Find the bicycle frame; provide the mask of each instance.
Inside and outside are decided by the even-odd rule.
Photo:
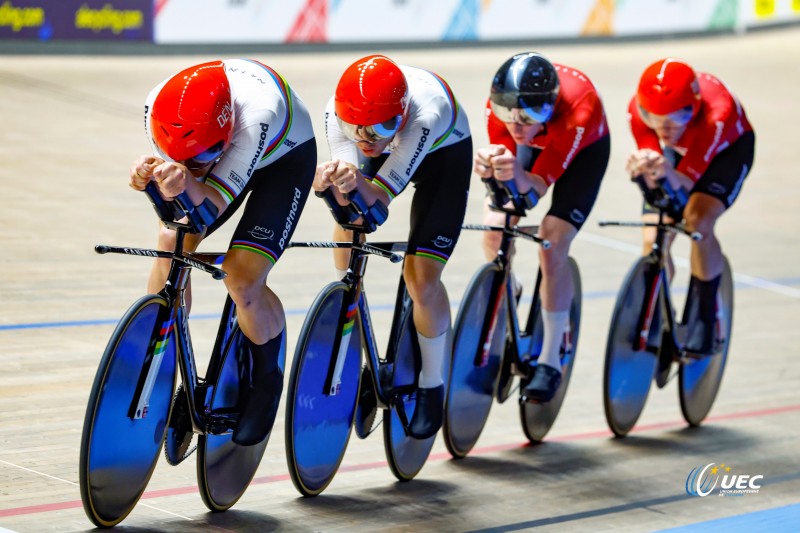
[[[491,344],[499,315],[502,292],[505,291],[505,309],[508,330],[513,333],[509,338],[511,342],[517,368],[521,369],[527,366],[522,364],[525,355],[531,356],[533,339],[534,315],[538,302],[541,279],[537,277],[537,282],[527,320],[525,330],[521,330],[518,312],[514,304],[516,297],[513,292],[513,288],[508,281],[510,266],[509,252],[512,244],[518,236],[540,244],[547,250],[551,243],[534,235],[539,226],[511,227],[511,217],[525,215],[518,210],[503,208],[496,208],[505,213],[505,226],[463,225],[464,229],[487,231],[498,231],[502,233],[501,244],[497,254],[493,261],[500,269],[494,278],[490,292],[491,296],[488,307],[491,311],[486,316],[482,326],[479,347],[475,357],[475,366],[483,367],[488,363]]]
[[[182,382],[185,386],[194,432],[205,433],[208,428],[205,418],[206,413],[201,414],[197,407],[198,400],[202,400],[204,407],[210,395],[208,383],[198,377],[185,308],[185,292],[192,268],[196,268],[212,275],[214,279],[221,280],[226,276],[225,272],[212,265],[220,262],[224,254],[183,252],[185,236],[190,233],[201,233],[216,216],[216,209],[211,205],[205,203],[200,206],[194,206],[184,192],[173,202],[164,202],[153,184],[149,183],[145,191],[163,224],[176,232],[176,244],[173,252],[145,249],[99,245],[94,248],[99,254],[114,253],[172,260],[164,287],[159,293],[168,304],[159,314],[148,351],[127,416],[134,420],[146,417],[152,391],[170,335],[174,332],[177,345],[177,353]],[[187,223],[174,221],[187,216]],[[233,427],[233,420],[230,424],[222,424],[228,429]]]
[[[396,263],[403,260],[399,253],[405,252],[408,243],[365,243],[360,241],[368,229],[360,225],[342,224],[343,228],[353,231],[352,242],[291,242],[289,247],[343,248],[352,249],[347,274],[342,281],[350,287],[343,300],[337,328],[340,332],[330,349],[336,354],[331,360],[324,386],[323,394],[333,396],[339,393],[347,346],[358,319],[362,336],[367,365],[374,383],[378,406],[382,408],[388,408],[394,405],[395,396],[412,391],[394,390],[391,398],[380,382],[378,370],[382,360],[375,335],[366,294],[363,285],[363,279],[369,254],[387,258]],[[399,318],[402,314],[401,300],[404,286],[402,279],[398,292],[398,300],[390,334],[390,346],[396,337],[399,326]]]
[[[677,330],[673,313],[674,308],[670,291],[667,273],[667,252],[665,248],[667,232],[682,233],[697,241],[702,239],[702,235],[696,232],[690,232],[680,223],[667,223],[664,219],[668,216],[665,209],[659,208],[659,217],[658,222],[600,222],[600,226],[645,227],[656,227],[656,238],[648,256],[652,263],[652,267],[647,274],[647,291],[637,324],[637,330],[639,334],[633,341],[633,350],[638,351],[646,350],[657,354],[662,341],[662,332],[671,341],[673,358],[680,359],[674,355],[681,352],[681,344],[677,336]],[[660,320],[664,321],[662,329],[652,327],[657,310],[660,311]]]

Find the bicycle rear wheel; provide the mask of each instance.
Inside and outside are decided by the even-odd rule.
[[[156,465],[160,450],[165,437],[175,384],[176,368],[176,343],[169,310],[163,296],[149,295],[140,299],[128,310],[115,329],[103,355],[90,393],[82,434],[79,472],[81,497],[86,515],[98,527],[111,527],[119,523],[131,512],[143,493]],[[145,364],[152,357],[160,361],[144,417],[132,418],[135,408],[132,403],[139,387]]]
[[[451,369],[445,405],[443,436],[447,449],[454,458],[464,458],[476,443],[486,423],[494,398],[495,387],[505,344],[506,319],[505,290],[501,294],[495,309],[487,309],[491,299],[492,286],[496,276],[502,276],[500,267],[494,263],[487,263],[476,272],[467,288],[455,322]],[[475,360],[481,345],[482,328],[487,315],[495,312],[497,321],[491,341],[488,361],[485,366],[477,366]]]
[[[634,345],[639,336],[638,325],[649,287],[655,278],[657,266],[648,258],[640,258],[629,271],[619,291],[613,313],[607,342],[604,375],[604,407],[606,419],[609,427],[616,436],[623,437],[633,428],[644,408],[656,368],[658,360],[656,355],[646,350],[636,351]]]
[[[406,429],[398,413],[398,407],[395,406],[383,412],[384,447],[390,469],[399,481],[409,481],[417,475],[424,465],[429,455],[435,440],[435,435],[427,439],[416,439],[406,434]],[[405,303],[394,347],[388,351],[389,363],[393,363],[392,383],[389,390],[405,389],[409,390],[415,387],[421,364],[420,350],[413,320],[413,306],[407,293],[404,294]],[[409,422],[412,419],[416,403],[415,394],[406,394],[396,400],[401,402]],[[445,358],[443,375],[447,376],[449,372],[449,358]]]
[[[576,355],[581,323],[582,295],[581,277],[578,266],[573,258],[569,257],[569,267],[572,278],[574,290],[569,312],[569,339],[562,347],[561,363],[562,369],[562,383],[551,401],[544,403],[536,403],[524,402],[520,404],[520,418],[523,431],[531,443],[538,443],[542,441],[553,425],[563,403],[570,380]],[[533,335],[535,339],[543,339],[543,325],[541,317],[541,306],[540,303],[535,311],[536,317]],[[534,345],[541,345],[541,340],[534,340]]]
[[[335,282],[326,286],[313,303],[306,318],[297,344],[287,391],[285,429],[286,456],[290,474],[296,489],[305,496],[314,496],[322,492],[332,480],[346,451],[354,418],[359,387],[361,336],[357,321],[356,303],[348,312],[345,328],[353,333],[349,336],[338,395],[330,395],[324,388],[331,363],[335,356],[332,350],[336,337],[342,334],[340,319],[345,298],[349,288],[345,283]]]
[[[205,433],[199,437],[198,446],[197,475],[201,498],[206,506],[213,512],[225,511],[235,504],[244,493],[255,475],[268,443],[270,434],[261,442],[252,446],[240,446],[232,441],[232,432],[218,434]],[[218,369],[209,406],[211,414],[218,413],[239,413],[242,395],[242,379],[245,374],[243,367],[250,356],[248,344],[236,321],[228,318],[224,312],[221,328],[225,327],[229,330],[218,338],[228,341],[218,365],[208,365]],[[235,308],[231,308],[229,317],[235,316]]]
[[[734,295],[732,273],[728,260],[725,258],[723,271],[719,289],[718,305],[720,305],[717,321],[717,332],[718,338],[723,340],[720,351],[714,355],[682,364],[679,371],[679,393],[681,409],[684,418],[692,426],[698,426],[709,413],[718,392],[727,359],[732,329]]]

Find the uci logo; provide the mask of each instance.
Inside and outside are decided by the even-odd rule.
[[[270,229],[261,227],[260,226],[256,226],[251,230],[249,232],[254,238],[262,240],[272,240],[274,237],[274,231]]]
[[[758,493],[761,486],[760,481],[763,480],[764,475],[731,474],[731,467],[724,464],[718,466],[714,463],[710,463],[704,466],[699,466],[691,470],[686,481],[686,493],[693,496],[704,497],[712,493],[719,483],[719,496],[739,496],[751,493]]]
[[[433,243],[437,248],[442,248],[442,249],[450,247],[452,244],[452,239],[442,236],[437,236]]]

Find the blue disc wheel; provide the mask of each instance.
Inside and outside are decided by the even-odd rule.
[[[356,303],[349,309],[342,309],[349,288],[345,283],[335,282],[325,287],[315,300],[306,318],[297,344],[287,391],[285,429],[287,462],[292,480],[297,490],[305,496],[314,496],[322,492],[332,480],[344,455],[350,436],[355,413],[361,368],[360,361],[361,339]],[[325,386],[335,356],[333,349],[336,339],[344,334],[341,343],[344,357],[339,388],[332,396]]]
[[[402,315],[394,347],[388,351],[388,362],[393,364],[392,380],[390,390],[410,391],[398,397],[396,401],[401,402],[409,423],[413,416],[416,402],[414,391],[421,363],[419,347],[416,330],[413,323],[413,306],[408,298]],[[425,464],[435,440],[435,435],[427,439],[416,439],[408,435],[398,411],[399,404],[384,410],[383,418],[384,438],[384,447],[390,469],[399,481],[409,481],[415,477]],[[449,370],[449,360],[445,359],[445,364],[447,368],[443,368],[443,375],[447,377]]]
[[[81,443],[79,472],[81,496],[85,512],[91,521],[99,527],[112,527],[124,519],[140,499],[153,472],[165,437],[175,384],[176,368],[175,336],[167,303],[161,296],[148,295],[136,302],[127,312],[114,331],[100,363],[91,391],[86,412]],[[148,362],[158,365],[158,370],[150,376],[154,380],[147,407],[137,410],[135,399],[145,380],[146,374],[143,370]]]
[[[717,395],[727,359],[732,330],[733,310],[733,286],[732,271],[726,257],[718,294],[718,310],[716,330],[719,347],[714,355],[697,360],[693,360],[682,364],[679,371],[679,391],[681,410],[686,421],[692,426],[697,426],[702,422],[709,412]]]
[[[217,512],[226,510],[235,504],[249,486],[261,461],[269,440],[269,435],[261,442],[252,446],[240,446],[232,441],[232,431],[217,434],[209,433],[200,435],[198,443],[197,477],[202,500],[209,509]],[[226,345],[222,352],[217,375],[211,378],[215,381],[209,406],[212,417],[215,413],[238,413],[244,396],[243,383],[246,376],[246,361],[250,356],[249,345],[234,319],[227,322],[229,330],[222,338],[226,340]],[[285,342],[281,349],[285,350]]]
[[[530,442],[535,443],[541,442],[554,424],[564,400],[570,380],[576,355],[581,322],[582,290],[580,274],[577,263],[571,256],[568,262],[574,288],[569,313],[569,332],[562,344],[561,353],[562,383],[551,401],[544,403],[536,403],[524,402],[520,404],[520,419],[523,430]],[[543,325],[541,315],[541,298],[535,310],[535,321],[533,346],[541,347],[541,340],[543,336]]]
[[[446,397],[443,430],[444,443],[453,458],[464,458],[475,445],[487,421],[492,404],[502,356],[505,345],[506,321],[505,290],[502,291],[495,309],[488,309],[492,288],[495,278],[502,275],[500,267],[493,263],[487,263],[476,272],[466,290],[455,323],[450,377]],[[486,362],[475,360],[482,346],[481,335],[485,320],[493,313],[497,316]]]
[[[655,278],[657,267],[649,258],[641,258],[633,266],[628,273],[619,291],[613,313],[607,342],[604,375],[604,406],[606,419],[609,427],[616,436],[623,437],[632,429],[640,416],[647,399],[658,361],[655,354],[645,349],[635,350],[636,343],[640,335],[639,323],[648,293]]]

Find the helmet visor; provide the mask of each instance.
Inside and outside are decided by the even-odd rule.
[[[364,126],[349,124],[337,116],[337,119],[341,130],[348,139],[356,142],[360,141],[375,142],[389,138],[393,136],[398,132],[403,121],[403,115],[398,115],[376,125]]]
[[[655,129],[667,127],[680,128],[685,127],[691,120],[694,115],[694,109],[691,105],[665,115],[659,115],[649,112],[640,105],[638,105],[638,110],[643,122],[651,129]]]
[[[219,159],[223,155],[225,147],[225,142],[221,140],[206,150],[183,162],[185,166],[191,170],[195,170],[203,168]]]
[[[553,105],[546,103],[539,106],[514,108],[504,107],[490,100],[490,104],[493,114],[500,120],[505,123],[514,123],[524,125],[532,125],[543,124],[549,121],[553,113]]]

